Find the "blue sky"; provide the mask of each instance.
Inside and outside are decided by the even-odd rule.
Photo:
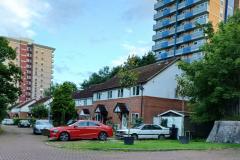
[[[152,27],[154,22],[152,17],[154,13],[153,7],[155,0],[1,0],[0,7],[0,27],[0,34],[5,36],[18,37],[27,37],[32,39],[37,43],[50,46],[56,48],[54,60],[54,82],[72,81],[79,84],[92,73],[97,71],[104,66],[114,66],[122,63],[131,54],[142,55],[151,49],[153,43],[151,39],[153,34]]]

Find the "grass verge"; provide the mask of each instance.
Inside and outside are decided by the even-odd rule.
[[[0,134],[4,133],[3,132],[3,130],[0,125]]]
[[[234,148],[239,148],[240,150],[240,144],[223,144],[211,143],[207,143],[203,141],[193,141],[188,144],[180,144],[179,141],[175,140],[139,140],[134,142],[134,145],[124,145],[123,141],[119,140],[98,141],[94,140],[92,141],[82,140],[80,141],[61,142],[55,141],[51,141],[47,142],[48,145],[56,147],[74,150],[109,150],[130,151],[160,151],[181,150],[216,150]]]

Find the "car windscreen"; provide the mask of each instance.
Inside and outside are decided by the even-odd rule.
[[[37,120],[36,125],[50,125],[50,123],[46,121],[38,121]]]
[[[141,124],[139,125],[137,125],[131,128],[135,129],[141,129],[143,125]]]

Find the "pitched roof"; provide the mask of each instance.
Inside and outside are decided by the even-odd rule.
[[[138,73],[138,79],[137,83],[139,84],[143,84],[150,80],[167,68],[176,62],[180,58],[173,58],[163,61],[161,61],[148,65],[134,69],[132,70]],[[115,76],[104,83],[100,84],[96,86],[95,85],[94,91],[98,91],[112,89],[121,87],[120,82],[120,80],[118,76],[117,75]]]
[[[137,83],[139,84],[143,84],[153,78],[161,72],[176,62],[180,58],[173,58],[163,61],[161,61],[148,65],[134,69],[132,70],[135,71],[138,73],[138,79]],[[121,87],[119,82],[121,81],[117,75],[103,83],[98,84],[90,86],[88,89],[83,90],[73,93],[73,99],[79,99],[93,97],[93,92],[104,90],[112,89]]]
[[[27,101],[17,106],[16,108],[21,108],[28,104],[34,102],[32,101],[36,101],[33,99],[28,101]]]
[[[32,107],[37,105],[42,104],[50,99],[51,99],[50,95],[49,97],[45,97],[36,101],[36,102],[30,105],[29,107]]]

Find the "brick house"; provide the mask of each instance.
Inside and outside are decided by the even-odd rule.
[[[153,117],[159,114],[168,110],[181,110],[184,104],[176,95],[177,82],[176,81],[176,76],[181,74],[181,70],[178,68],[176,63],[179,59],[174,58],[134,69],[134,71],[138,73],[138,78],[137,85],[133,87],[129,88],[122,88],[119,83],[119,79],[117,75],[105,82],[97,85],[94,85],[87,89],[82,91],[76,92],[73,97],[74,97],[78,111],[80,119],[94,119],[101,122],[105,123],[110,120],[120,128],[126,128],[129,124],[134,124],[137,118],[143,117],[144,123],[153,123]]]

